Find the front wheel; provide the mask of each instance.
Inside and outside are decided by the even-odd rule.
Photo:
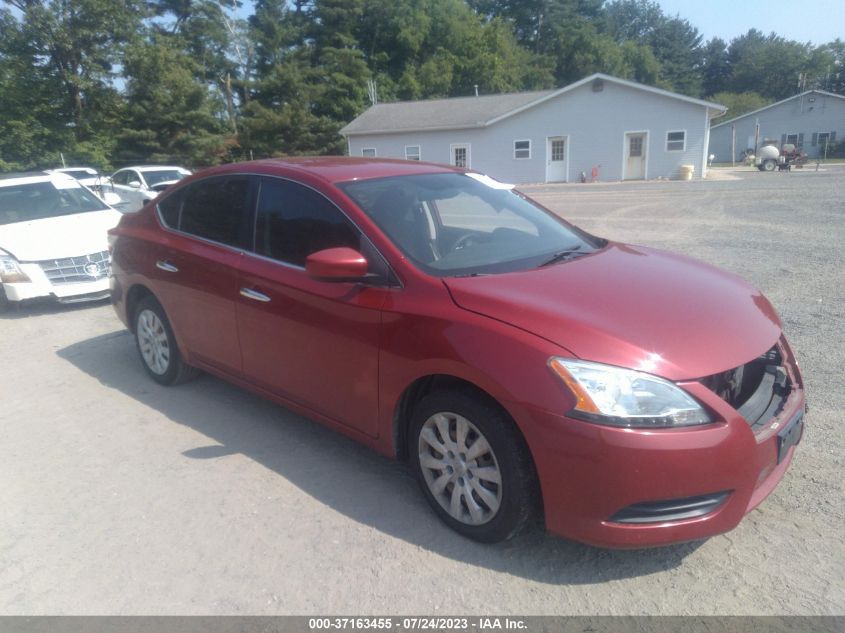
[[[422,400],[414,411],[409,438],[409,452],[413,469],[425,496],[431,506],[444,522],[463,535],[478,541],[492,543],[513,537],[525,528],[536,513],[539,495],[533,465],[525,443],[509,416],[493,404],[462,391],[434,392]]]
[[[187,381],[197,375],[198,370],[186,364],[182,359],[169,322],[163,308],[153,296],[147,296],[139,302],[135,315],[135,334],[136,344],[145,369],[152,379],[163,385],[172,385]]]

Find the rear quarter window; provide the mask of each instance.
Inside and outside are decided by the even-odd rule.
[[[162,223],[169,228],[175,229],[179,229],[179,219],[185,194],[185,189],[183,188],[169,195],[157,205]]]

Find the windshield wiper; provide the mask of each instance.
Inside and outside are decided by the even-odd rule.
[[[587,254],[580,252],[581,245],[576,245],[576,246],[556,252],[548,259],[541,263],[538,267],[542,267],[554,264],[572,257]]]

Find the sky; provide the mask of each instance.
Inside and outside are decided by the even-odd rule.
[[[773,31],[784,38],[818,45],[832,41],[837,38],[845,39],[845,0],[656,0],[666,14],[672,16],[678,14],[699,30],[705,41],[713,37],[719,37],[727,42],[754,27],[768,36]]]

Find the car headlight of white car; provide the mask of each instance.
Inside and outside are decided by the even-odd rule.
[[[22,271],[18,262],[12,255],[0,249],[0,282],[5,283],[12,283],[29,282],[30,278]]]
[[[565,358],[553,357],[549,362],[550,368],[567,386],[576,398],[576,406],[566,415],[594,423],[631,428],[670,428],[706,424],[714,421],[710,415],[692,396],[670,381],[642,372],[597,363]]]

